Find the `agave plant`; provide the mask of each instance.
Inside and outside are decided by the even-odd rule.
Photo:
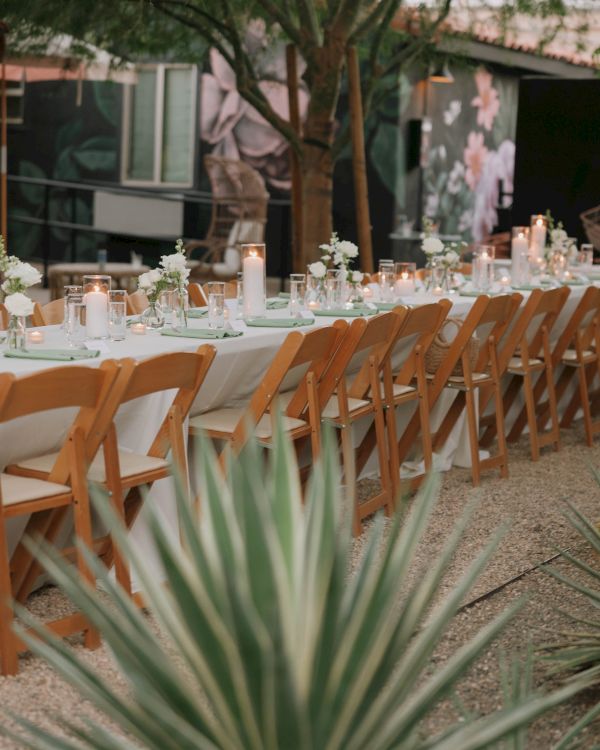
[[[148,748],[159,750],[462,750],[489,747],[577,691],[573,685],[547,696],[524,696],[491,715],[449,726],[440,737],[424,737],[423,722],[515,614],[514,606],[496,619],[433,671],[430,659],[458,607],[496,547],[499,538],[491,540],[451,592],[438,604],[439,588],[467,520],[458,525],[442,551],[412,585],[405,583],[436,499],[436,478],[430,478],[408,514],[388,523],[376,518],[357,567],[350,573],[352,540],[348,509],[340,496],[340,475],[333,441],[326,436],[323,461],[315,466],[303,506],[293,449],[279,430],[267,472],[257,446],[251,443],[238,460],[229,462],[228,481],[224,480],[209,444],[200,445],[202,514],[200,520],[181,494],[178,500],[183,545],[169,540],[151,503],[144,510],[167,577],[167,586],[153,578],[104,499],[97,503],[104,520],[115,528],[119,544],[137,572],[147,605],[162,634],[158,639],[150,623],[89,553],[87,558],[111,601],[80,584],[75,570],[46,548],[39,553],[47,570],[100,631],[129,687],[125,698],[84,663],[69,646],[39,629],[41,640],[19,633],[36,653],[42,656],[131,739],[125,739],[90,721],[83,727],[64,722],[71,735],[65,740],[22,720],[19,741],[25,747],[57,750]]]

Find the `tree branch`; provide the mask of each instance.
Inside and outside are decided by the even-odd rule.
[[[354,44],[371,31],[372,29],[384,15],[387,17],[390,6],[395,6],[392,14],[390,20],[403,0],[381,0],[376,6],[374,10],[361,22],[353,32],[349,39],[349,44]],[[382,21],[378,29],[385,33],[389,25]]]
[[[277,3],[272,0],[257,0],[258,3],[268,15],[281,26],[282,29],[293,43],[300,45],[301,41],[299,30],[295,27],[291,21],[291,16],[282,11],[277,4]]]
[[[221,33],[226,37],[229,35],[229,31],[228,27],[213,15],[207,13],[194,3],[187,0],[158,0],[162,3],[181,7],[191,11],[204,19],[208,23],[216,26]]]
[[[313,44],[318,47],[322,45],[322,32],[318,20],[315,7],[313,0],[296,0],[296,4],[299,18],[302,28],[305,29],[305,35],[308,35]],[[300,47],[304,48],[305,45],[300,42]]]

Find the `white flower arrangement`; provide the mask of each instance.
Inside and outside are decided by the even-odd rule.
[[[145,293],[150,302],[156,302],[161,292],[174,285],[179,293],[183,293],[187,285],[190,272],[188,268],[182,239],[178,239],[175,247],[176,252],[169,255],[163,255],[159,264],[159,268],[153,269],[140,275],[138,279],[138,288]]]
[[[4,303],[6,308],[11,316],[18,317],[26,317],[32,314],[34,309],[34,303],[29,297],[21,292],[16,292],[6,296]]]
[[[354,284],[359,284],[363,281],[364,275],[362,272],[356,270],[352,272],[351,278],[351,282]]]
[[[311,275],[316,279],[321,279],[325,277],[327,269],[325,264],[321,261],[317,261],[309,265],[308,268]]]
[[[427,267],[430,268],[435,265],[442,265],[448,270],[455,270],[460,264],[460,254],[458,250],[460,246],[458,243],[452,243],[445,245],[439,237],[432,236],[432,232],[433,228],[431,220],[427,217],[423,217],[423,230],[421,248],[427,257]]]
[[[351,261],[358,257],[359,250],[356,244],[346,240],[340,240],[337,233],[333,232],[331,236],[329,244],[323,244],[319,246],[322,254],[321,261],[328,262],[331,260],[334,266],[339,268],[341,272],[345,272],[345,278],[349,278],[349,266]]]

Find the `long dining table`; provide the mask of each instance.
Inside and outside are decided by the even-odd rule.
[[[241,319],[231,321],[234,328],[243,332],[240,337],[209,340],[217,349],[217,355],[191,411],[191,416],[226,406],[238,406],[246,403],[290,330],[310,330],[315,326],[331,325],[336,318],[318,316],[312,324],[298,329],[247,326]],[[0,468],[14,462],[57,450],[64,440],[73,415],[69,410],[58,410],[42,416],[26,417],[0,426]],[[137,401],[132,401],[121,408],[116,418],[120,447],[139,453],[147,451],[170,403],[169,394],[156,394]],[[199,339],[161,335],[161,331],[149,331],[144,335],[137,335],[129,331],[124,341],[101,342],[103,350],[97,358],[71,363],[97,366],[104,359],[130,357],[141,359],[164,353],[196,349],[203,341]],[[459,419],[434,463],[437,469],[444,470],[453,465],[470,466],[468,439],[464,417]],[[175,541],[178,534],[173,483],[168,480],[160,480],[151,487],[150,496],[160,510],[165,528]],[[22,375],[65,364],[46,360],[2,358],[0,369]],[[133,525],[131,532],[134,542],[142,549],[148,565],[160,576],[160,570],[149,541],[148,533],[142,514]],[[573,287],[553,334],[556,338],[581,297],[585,287]],[[44,327],[44,348],[65,348],[67,344],[64,331],[58,326]],[[443,417],[457,392],[446,389],[432,410],[431,418],[433,430]],[[467,314],[475,298],[455,294],[448,297],[453,304],[450,315],[461,319]],[[12,519],[8,529],[10,547],[14,549],[26,526],[27,518]],[[399,304],[417,305],[438,301],[440,297],[422,293],[403,299]],[[398,415],[399,435],[414,409],[409,405],[406,412]],[[193,328],[207,328],[206,319],[192,319],[188,325]],[[197,469],[192,451],[190,455],[190,473],[193,485]],[[283,317],[290,314],[286,310],[267,311],[267,317]],[[365,465],[363,475],[376,471],[376,461]],[[395,364],[401,361],[407,352],[394,352]],[[403,470],[419,472],[419,465],[406,465]]]

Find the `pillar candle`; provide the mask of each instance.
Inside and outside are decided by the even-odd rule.
[[[541,258],[544,253],[544,249],[546,242],[546,234],[547,230],[543,220],[538,218],[531,227],[530,234],[531,241],[530,248],[532,256],[537,259]]]
[[[395,292],[397,296],[409,296],[415,294],[415,283],[414,278],[408,272],[404,271],[398,275],[395,285]]]
[[[87,337],[92,339],[109,338],[108,303],[108,295],[99,291],[92,291],[85,294],[86,312],[86,333]]]
[[[254,316],[260,316],[265,314],[266,304],[264,282],[264,277],[265,271],[263,258],[251,254],[243,258],[243,289],[244,311],[245,315]]]
[[[513,284],[519,284],[524,282],[523,276],[529,250],[527,239],[524,233],[519,233],[517,236],[512,238],[511,247],[511,277]]]

